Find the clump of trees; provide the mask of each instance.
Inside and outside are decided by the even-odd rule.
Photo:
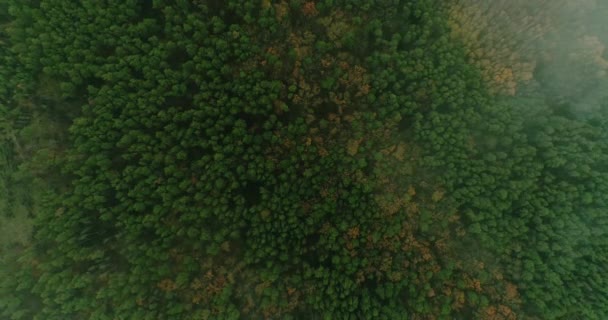
[[[512,96],[536,92],[542,88],[551,99],[577,104],[579,109],[598,111],[597,102],[605,96],[602,89],[606,87],[606,63],[603,54],[606,41],[601,20],[606,11],[605,5],[595,0],[581,1],[575,4],[564,1],[498,1],[460,0],[446,2],[450,32],[453,40],[461,42],[470,63],[478,67],[490,93]]]
[[[448,166],[444,176],[454,198],[460,199],[459,209],[468,225],[468,231],[478,235],[478,245],[489,250],[502,267],[507,278],[514,280],[523,296],[523,313],[540,317],[556,318],[582,316],[601,319],[605,312],[601,307],[604,303],[604,281],[601,277],[590,280],[584,275],[595,274],[603,267],[593,261],[604,254],[602,249],[598,248],[605,218],[601,211],[606,202],[602,195],[605,188],[605,145],[601,137],[605,135],[605,129],[556,112],[541,99],[527,99],[496,103],[486,110],[491,112],[482,118],[484,123],[477,122],[474,128],[485,128],[480,131],[462,131],[471,138],[467,144],[463,142],[460,148],[467,151],[460,160],[452,156],[447,163],[434,156],[440,167]],[[589,292],[600,293],[593,299],[586,299]],[[431,133],[436,129],[429,127]]]
[[[438,1],[170,1],[102,3],[88,0],[77,6],[60,1],[9,1],[2,55],[12,68],[0,69],[21,91],[4,90],[2,120],[16,137],[2,140],[11,159],[42,192],[36,198],[34,239],[7,268],[15,275],[0,284],[0,314],[10,319],[154,319],[327,318],[432,319],[601,318],[606,315],[605,252],[606,136],[606,116],[599,113],[592,120],[573,117],[568,105],[550,106],[542,96],[499,99],[491,95],[514,85],[496,82],[486,75],[500,73],[470,62],[468,41],[455,41],[454,14]],[[10,122],[8,114],[28,115],[28,122]]]
[[[538,56],[536,41],[551,31],[555,24],[551,10],[564,4],[559,1],[493,1],[461,0],[447,2],[449,15],[448,20],[451,30],[451,34],[454,39],[462,42],[469,61],[480,69],[484,80],[492,93],[515,95],[519,86],[531,80],[536,67]]]

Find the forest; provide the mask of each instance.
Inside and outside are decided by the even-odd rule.
[[[0,320],[222,319],[589,320],[608,320],[608,27],[608,1],[595,0],[0,0]]]

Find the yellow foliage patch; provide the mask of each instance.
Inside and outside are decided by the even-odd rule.
[[[401,143],[399,144],[398,144],[396,149],[393,155],[397,160],[402,161],[405,159],[405,145]]]
[[[407,191],[408,195],[412,197],[416,195],[416,191],[414,186],[409,186]]]
[[[434,202],[438,202],[442,200],[444,196],[445,192],[442,190],[436,190],[432,195],[432,199]]]
[[[267,219],[270,215],[270,210],[265,209],[260,212],[260,217],[261,215],[262,219]]]
[[[352,156],[356,155],[358,152],[360,144],[362,141],[362,139],[349,139],[347,143],[347,153]]]

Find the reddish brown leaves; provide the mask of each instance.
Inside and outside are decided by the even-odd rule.
[[[302,12],[305,16],[312,17],[317,16],[319,13],[317,9],[314,1],[306,1],[302,7]]]

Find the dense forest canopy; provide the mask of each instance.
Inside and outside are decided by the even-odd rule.
[[[0,317],[10,319],[308,319],[607,319],[608,315],[608,71],[606,1],[584,0],[576,5],[564,0],[170,0],[134,1],[0,0]]]

